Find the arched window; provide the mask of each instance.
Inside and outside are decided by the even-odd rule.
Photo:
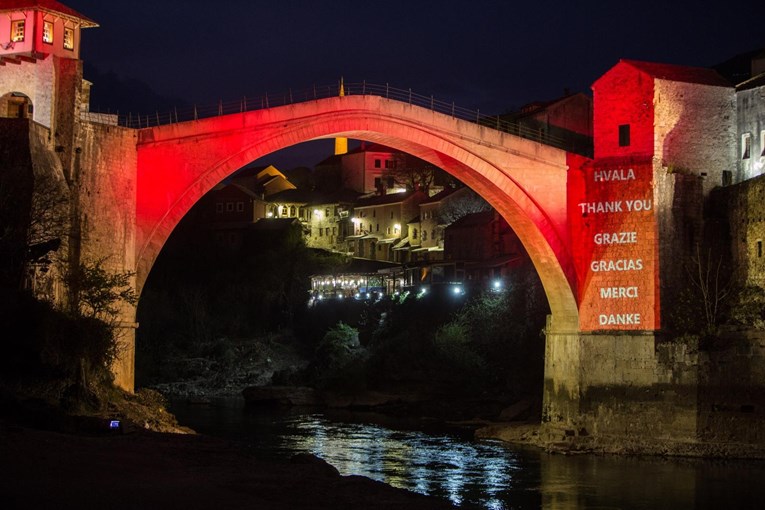
[[[414,227],[412,235],[413,239],[417,239],[418,233],[417,229],[415,228]]]

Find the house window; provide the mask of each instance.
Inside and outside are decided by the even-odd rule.
[[[422,241],[427,241],[428,235],[427,237],[427,232],[428,231],[424,230],[422,232]]]
[[[390,213],[390,219],[393,219],[394,215],[394,213],[392,210]]]
[[[330,216],[330,208],[326,208],[325,211],[325,217],[329,218]]]
[[[413,239],[417,239],[418,233],[417,228],[413,229],[412,237]]]
[[[44,21],[43,26],[43,34],[42,39],[44,43],[51,44],[53,43],[53,23],[49,21]]]
[[[332,227],[332,234],[333,236],[337,234],[337,227]]]
[[[291,206],[290,209],[290,216],[292,217],[296,216],[296,210],[295,206]]]
[[[319,237],[322,237],[323,235],[323,228],[319,228]]]
[[[391,227],[388,227],[386,232],[388,236],[389,235],[391,234]]]
[[[385,160],[385,168],[388,169],[393,168],[392,161],[390,160]]]
[[[233,212],[234,210],[234,203],[232,202],[227,202],[226,205],[226,211],[229,212]]]
[[[216,213],[220,214],[224,212],[224,204],[221,202],[219,202],[215,204],[216,208]]]
[[[749,159],[751,155],[751,133],[746,133],[742,135],[741,150],[741,159]]]
[[[375,159],[374,162],[374,167],[377,168],[381,168],[381,160],[379,159]]]
[[[287,206],[282,206],[281,209],[281,216],[287,216],[288,214],[288,210]]]
[[[25,38],[25,20],[16,20],[11,22],[11,38],[12,42],[23,42]]]
[[[436,235],[435,230],[434,228],[432,231],[431,229],[431,240],[435,240],[436,239]]]
[[[388,177],[387,180],[387,187],[389,188],[393,188],[395,183],[394,178],[392,177]]]
[[[373,213],[372,217],[376,217],[376,209],[373,209]]]
[[[762,249],[763,245],[762,240],[758,240],[757,243],[757,257],[760,258],[762,257]]]
[[[379,232],[379,223],[377,223],[376,226],[376,231]]]
[[[619,125],[618,129],[619,143],[619,147],[625,147],[630,146],[630,124],[625,124],[623,125]]]
[[[74,50],[74,30],[71,28],[64,28],[63,41],[63,48],[69,50]]]
[[[237,212],[243,212],[244,210],[244,203],[242,202],[237,202],[236,204],[236,208]]]

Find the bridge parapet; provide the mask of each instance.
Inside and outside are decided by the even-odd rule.
[[[97,123],[103,122],[103,114],[108,114],[112,119],[116,116],[117,122],[120,126],[141,129],[252,111],[261,110],[330,98],[340,97],[341,87],[339,83],[335,85],[315,86],[309,89],[292,90],[279,94],[268,94],[201,106],[175,108],[169,111],[139,114],[122,114],[110,112],[84,113],[83,119]],[[449,102],[413,92],[412,89],[400,89],[386,85],[372,84],[364,81],[359,83],[343,83],[343,96],[376,96],[424,108],[498,131],[510,134],[565,150],[568,148],[565,140],[545,132],[502,119],[499,115],[488,115],[477,110],[460,107],[453,102]]]

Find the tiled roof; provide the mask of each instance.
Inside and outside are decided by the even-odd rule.
[[[95,21],[60,3],[54,0],[0,0],[0,12],[14,11],[24,9],[35,9],[55,13],[62,14],[69,17],[81,20],[83,27],[97,27],[98,25]]]
[[[717,71],[707,68],[673,65],[623,59],[619,61],[644,72],[656,78],[665,80],[716,86],[729,87],[733,86],[720,75]]]
[[[447,229],[458,228],[474,227],[489,224],[494,218],[494,210],[484,211],[476,213],[472,213],[465,216],[454,222],[446,228],[449,228]]]
[[[359,199],[356,204],[356,208],[400,203],[413,196],[417,192],[407,191],[409,192],[396,193],[381,195],[376,195],[371,197]]]
[[[452,194],[462,188],[452,188],[448,187],[419,204],[421,205],[430,204],[439,202],[448,196]]]
[[[765,73],[762,73],[749,79],[737,85],[736,90],[739,91],[748,90],[760,87],[765,86]]]

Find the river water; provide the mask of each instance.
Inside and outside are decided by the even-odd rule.
[[[702,509],[765,509],[765,462],[646,458],[586,455],[567,456],[548,454],[535,449],[510,446],[497,442],[473,440],[457,433],[396,430],[378,425],[371,415],[355,413],[331,414],[268,408],[246,409],[240,399],[225,399],[201,406],[175,401],[170,407],[182,423],[202,433],[243,441],[252,445],[263,458],[286,458],[302,452],[315,454],[334,466],[344,475],[362,475],[401,488],[448,499],[458,505],[495,509]]]

